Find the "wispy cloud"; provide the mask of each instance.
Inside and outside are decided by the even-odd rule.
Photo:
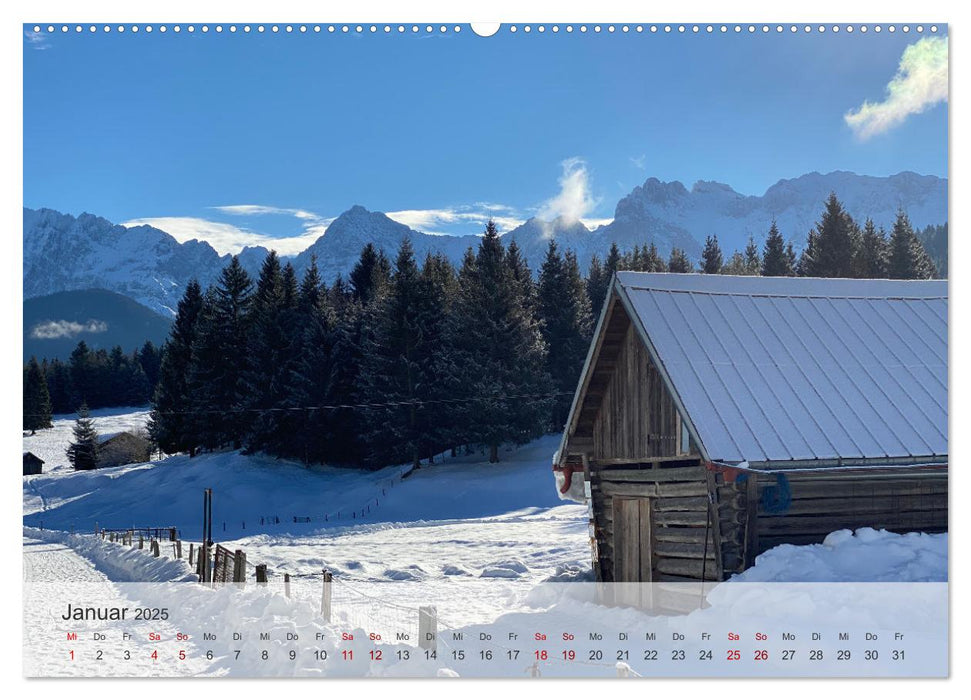
[[[313,227],[305,228],[300,235],[285,237],[278,237],[245,229],[228,223],[195,217],[149,217],[126,221],[121,224],[129,228],[141,225],[149,225],[167,232],[181,243],[191,240],[199,240],[207,242],[220,254],[237,254],[246,246],[261,246],[275,250],[282,255],[295,255],[307,248],[321,235],[326,227],[323,223]]]
[[[635,167],[640,170],[646,170],[646,154],[642,154],[638,156],[633,156],[629,157],[631,164]]]
[[[494,220],[501,233],[510,230],[521,224],[524,219],[515,209],[506,205],[490,203],[475,203],[477,204],[435,209],[416,209],[385,212],[388,217],[410,227],[427,233],[448,235],[454,232],[442,229],[465,225],[468,229],[460,233],[478,233],[490,219]]]
[[[316,213],[307,210],[291,208],[284,208],[264,205],[252,204],[242,204],[238,205],[227,205],[211,207],[213,209],[232,215],[248,216],[273,214],[278,215],[288,215],[293,216],[299,219],[310,221],[319,221],[323,219]]]
[[[85,323],[63,320],[54,320],[37,324],[30,331],[31,339],[49,340],[74,337],[81,333],[102,333],[107,331],[108,325],[102,320],[90,320]]]
[[[911,115],[918,114],[935,105],[948,99],[948,39],[944,37],[928,37],[908,46],[904,51],[897,72],[886,88],[886,98],[881,102],[873,103],[866,101],[857,109],[847,112],[844,116],[845,121],[860,139],[865,140],[888,131],[900,125]]]
[[[538,211],[538,215],[541,219],[550,220],[560,217],[570,220],[581,220],[592,212],[598,203],[597,199],[592,195],[589,174],[586,163],[582,158],[572,157],[561,162],[562,172],[559,182],[560,191],[554,196],[541,204]]]
[[[32,49],[37,50],[44,50],[50,47],[48,34],[42,32],[36,32],[32,30],[25,30],[24,32],[25,40]]]

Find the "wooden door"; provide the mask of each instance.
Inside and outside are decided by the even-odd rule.
[[[636,582],[647,583],[652,582],[653,561],[652,532],[652,504],[650,498],[628,498],[614,497],[612,501],[613,515],[613,570],[615,582]]]

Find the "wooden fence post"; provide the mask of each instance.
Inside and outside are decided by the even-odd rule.
[[[189,563],[191,566],[194,562],[194,543],[190,542],[189,555]]]
[[[173,542],[177,540],[176,532],[176,528],[175,527],[171,527],[170,529],[169,527],[169,540]]]
[[[182,559],[182,540],[176,540],[175,544],[176,554],[176,558]]]
[[[435,606],[420,606],[419,611],[419,647],[423,649],[437,649],[437,610]]]
[[[144,538],[142,534],[140,534],[139,537],[139,544],[138,548],[141,549],[139,550],[144,549]]]
[[[332,575],[328,570],[323,570],[323,583],[321,603],[321,613],[324,621],[330,623],[332,611],[331,605],[332,597]]]
[[[151,540],[151,549],[152,555],[156,558],[160,556],[160,545],[158,540]]]
[[[261,564],[256,566],[256,578],[257,584],[263,585],[265,586],[267,582],[267,564]]]
[[[286,598],[290,598],[291,593],[290,588],[290,576],[288,573],[284,575],[284,590]]]
[[[242,550],[236,549],[234,556],[234,560],[233,583],[245,583],[246,569],[246,555]]]

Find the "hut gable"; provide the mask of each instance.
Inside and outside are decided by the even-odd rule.
[[[151,454],[151,444],[146,438],[127,431],[99,435],[98,460],[98,467],[107,467],[149,461]]]
[[[581,377],[554,466],[560,472],[561,491],[589,503],[595,574],[603,581],[713,580],[750,567],[758,553],[778,544],[819,542],[833,530],[868,526],[899,531],[947,529],[947,282],[745,277],[620,272],[615,275]],[[570,478],[582,472],[582,489]]]
[[[41,474],[42,472],[44,461],[29,451],[25,451],[23,454],[23,475],[32,475]]]

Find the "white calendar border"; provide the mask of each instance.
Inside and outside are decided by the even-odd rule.
[[[271,3],[244,0],[202,3],[197,0],[168,0],[165,4],[94,0],[46,0],[3,7],[3,93],[8,99],[3,115],[3,229],[15,244],[1,264],[7,286],[0,297],[5,323],[21,325],[22,197],[22,23],[41,21],[129,22],[188,21],[360,21],[529,22],[715,22],[724,21],[861,23],[913,21],[951,23],[949,34],[958,37],[958,51],[951,50],[951,116],[961,113],[963,78],[968,67],[962,40],[965,13],[947,1],[925,0],[919,3],[885,0],[869,7],[840,0],[815,0],[804,7],[781,6],[778,2],[735,1],[729,5],[709,0],[663,5],[614,0],[541,2],[527,3],[520,0],[491,0],[470,5],[442,0],[380,0],[340,4],[275,0]],[[456,693],[477,700],[497,693],[530,693],[517,681],[467,681],[458,686],[436,680],[374,683],[330,680],[323,686],[307,687],[307,681],[265,682],[179,680],[155,683],[138,680],[87,680],[82,683],[26,681],[21,677],[19,634],[19,576],[16,582],[6,579],[2,584],[14,630],[3,635],[0,651],[4,679],[10,691],[35,698],[90,693],[105,697],[170,698],[188,692],[230,692],[236,697],[261,697],[279,693],[391,693],[450,699]],[[716,679],[646,681],[627,683],[610,681],[609,692],[621,698],[658,692],[689,693],[719,690],[733,695],[808,698],[821,694],[877,693],[886,698],[911,698],[921,692],[950,695],[971,676],[964,668],[969,645],[964,642],[962,622],[967,608],[962,596],[952,593],[952,640],[951,653],[952,683],[935,682],[925,690],[922,681],[861,680],[816,682],[775,680],[728,681]],[[21,524],[22,493],[10,475],[5,480],[3,508],[9,540],[0,541],[5,562],[21,560],[18,532]],[[951,281],[952,312],[950,349],[952,357],[964,357],[968,351],[967,284],[959,278]],[[967,265],[968,226],[961,226],[967,207],[952,187],[950,222],[952,231],[950,258]],[[580,698],[604,691],[603,681],[576,682],[548,679],[530,692]],[[951,362],[952,422],[967,422],[968,371]],[[969,152],[962,131],[951,130],[951,180],[963,189],[962,166]],[[9,384],[20,353],[16,343],[5,343],[0,349]],[[952,465],[969,452],[962,431],[954,429],[951,440]],[[20,445],[12,429],[2,433],[3,455],[12,462]],[[4,426],[19,420],[20,406],[7,399],[0,409]],[[951,581],[967,581],[967,559],[951,559]],[[950,493],[965,493],[969,487],[960,470],[951,470]],[[953,508],[951,533],[962,531],[967,509]],[[211,683],[232,682],[230,688],[217,688]]]

